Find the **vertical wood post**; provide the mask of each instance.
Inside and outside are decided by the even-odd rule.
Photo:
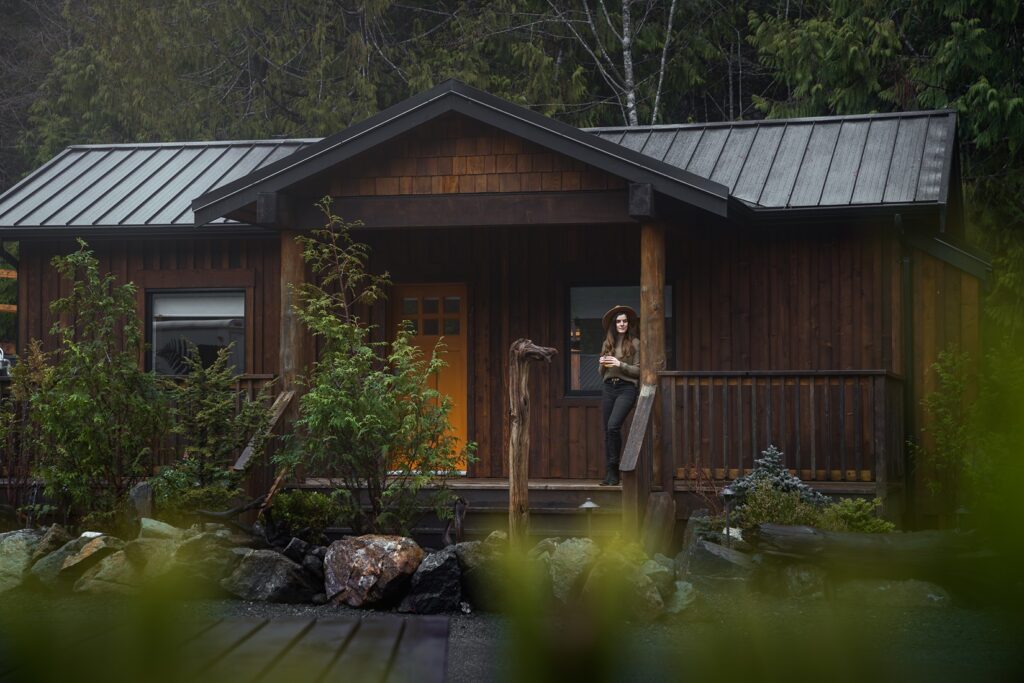
[[[657,386],[657,372],[665,368],[665,321],[664,298],[665,262],[665,225],[659,221],[648,219],[641,224],[641,284],[640,333],[640,351],[641,389],[645,386]],[[628,536],[638,534],[644,505],[650,488],[651,462],[640,462],[633,471],[622,472],[623,497],[623,532]],[[652,461],[661,467],[661,418],[660,411],[655,410],[651,420],[651,449]]]
[[[314,342],[312,336],[299,319],[292,307],[296,301],[290,285],[298,286],[306,282],[306,267],[302,254],[302,248],[296,241],[297,231],[283,230],[280,234],[280,308],[279,383],[279,392],[296,390],[298,378],[314,360]],[[297,408],[298,401],[292,401],[288,412],[294,414]]]
[[[509,542],[515,547],[521,546],[527,537],[529,522],[528,487],[529,474],[530,412],[528,383],[529,377],[529,360],[541,360],[548,362],[557,351],[553,348],[537,346],[529,339],[518,339],[511,345],[509,353],[509,418],[510,433],[508,455],[509,487]]]

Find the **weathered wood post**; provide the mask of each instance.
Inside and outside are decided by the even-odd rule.
[[[511,544],[520,545],[527,535],[529,520],[528,492],[530,439],[529,432],[530,411],[528,386],[529,372],[528,362],[541,360],[550,363],[551,357],[558,352],[554,348],[537,346],[530,340],[520,338],[511,345],[509,355],[510,436],[508,453],[509,487],[509,539]]]
[[[629,214],[641,222],[640,267],[641,271],[640,344],[640,395],[650,395],[652,401],[657,389],[657,372],[664,369],[666,364],[665,347],[664,291],[665,269],[665,225],[656,217],[654,188],[646,184],[631,184],[629,190]],[[638,535],[644,506],[650,490],[650,463],[639,462],[632,470],[622,470],[623,533],[628,537]],[[661,467],[661,414],[655,409],[650,417],[652,460]],[[634,414],[634,425],[639,426]]]

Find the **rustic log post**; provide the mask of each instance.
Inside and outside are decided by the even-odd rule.
[[[641,283],[640,342],[641,390],[648,386],[654,388],[657,384],[657,372],[665,368],[665,330],[664,291],[665,269],[665,233],[664,224],[655,220],[645,220],[641,226]],[[633,471],[622,471],[623,497],[623,534],[635,536],[638,532],[643,510],[650,488],[650,463],[641,462]],[[654,410],[650,422],[651,436],[652,460],[661,470],[661,411]]]
[[[278,393],[292,392],[293,396],[282,417],[282,424],[293,422],[298,416],[299,396],[302,392],[298,380],[315,359],[315,343],[312,335],[299,318],[294,309],[297,299],[293,289],[307,282],[307,270],[301,245],[296,241],[297,231],[282,230],[279,237],[280,253],[280,331]],[[283,467],[275,479],[275,488],[280,485],[285,472]]]
[[[551,357],[557,352],[555,348],[537,346],[529,339],[519,339],[510,346],[509,364],[510,434],[508,456],[509,486],[509,539],[511,544],[520,545],[527,535],[529,519],[528,492],[530,438],[529,433],[530,410],[528,385],[529,373],[528,362],[540,360],[550,363]]]

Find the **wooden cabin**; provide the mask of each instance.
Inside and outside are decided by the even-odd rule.
[[[978,357],[980,301],[988,265],[965,247],[956,119],[952,111],[580,130],[451,80],[325,139],[72,146],[0,197],[0,239],[20,241],[18,342],[39,338],[51,344],[49,302],[66,289],[48,262],[83,236],[109,270],[139,286],[137,311],[151,349],[140,362],[159,372],[175,372],[175,339],[188,335],[202,345],[237,341],[236,366],[253,386],[274,376],[285,389],[314,354],[310,337],[289,312],[288,284],[307,277],[293,236],[324,221],[314,202],[331,195],[335,213],[363,224],[356,237],[372,246],[372,268],[389,271],[394,284],[388,302],[372,310],[369,322],[392,334],[401,320],[412,320],[424,347],[443,335],[450,350],[441,386],[455,401],[454,427],[479,447],[459,487],[502,493],[507,487],[507,368],[509,344],[521,336],[559,350],[551,366],[532,369],[531,488],[546,505],[569,507],[598,494],[604,456],[596,359],[601,342],[600,315],[614,304],[631,304],[641,313],[642,372],[652,410],[626,491],[642,506],[646,491],[673,491],[683,512],[744,471],[770,443],[784,450],[790,470],[827,493],[880,496],[894,518],[913,502],[912,523],[929,524],[942,505],[928,496],[904,445],[925,423],[919,400],[938,383],[929,367],[950,342]]]

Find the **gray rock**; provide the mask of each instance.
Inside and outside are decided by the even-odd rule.
[[[329,599],[336,604],[342,603],[355,607],[390,601],[400,596],[407,586],[423,558],[423,550],[410,538],[398,536],[374,535],[356,536],[333,542],[328,549],[324,562],[324,587]]]
[[[33,565],[40,559],[64,546],[68,541],[72,540],[72,535],[68,531],[58,524],[52,524],[46,531],[34,549],[30,562],[30,566]]]
[[[286,556],[298,563],[302,563],[303,559],[310,549],[310,544],[299,538],[293,537],[283,551]]]
[[[660,616],[664,609],[664,603],[658,590],[653,581],[634,564],[620,554],[606,552],[596,563],[590,573],[583,590],[583,595],[602,600],[609,600],[626,605],[632,618],[642,621],[652,621]]]
[[[691,583],[684,581],[675,581],[675,589],[672,595],[665,603],[665,612],[675,615],[683,612],[695,602],[697,595],[695,588]]]
[[[563,540],[559,538],[545,538],[536,544],[528,553],[528,559],[537,559],[541,557],[546,553],[550,557],[554,552],[558,545]]]
[[[325,578],[324,571],[324,560],[311,552],[303,558],[301,564],[303,568],[311,574],[319,583],[323,583]]]
[[[799,597],[820,598],[824,596],[827,577],[827,572],[816,565],[805,563],[786,564],[781,571],[782,579],[787,595],[791,597]]]
[[[180,540],[185,536],[185,530],[177,528],[169,524],[147,517],[140,518],[140,527],[139,538],[150,538]]]
[[[675,589],[675,582],[674,569],[670,569],[655,560],[648,560],[640,567],[640,571],[648,577],[655,584],[662,599],[666,600],[671,596]]]
[[[682,549],[674,559],[675,570],[677,578],[684,578],[688,572],[688,566],[689,554],[694,545],[706,534],[711,531],[711,521],[707,509],[693,511],[688,519],[684,534]]]
[[[750,577],[754,569],[753,562],[749,556],[737,550],[703,540],[698,540],[689,550],[686,562],[688,576],[739,579],[746,579]]]
[[[220,582],[221,586],[231,594],[245,600],[290,603],[311,602],[314,595],[321,591],[321,587],[314,582],[300,566],[277,551],[269,550],[248,550],[232,573]]]
[[[68,585],[72,585],[87,571],[101,562],[104,558],[117,552],[124,548],[125,542],[115,537],[105,535],[87,540],[78,552],[65,558],[58,576],[58,582]]]
[[[21,585],[26,572],[30,567],[34,551],[44,535],[41,531],[30,529],[24,529],[16,531],[0,534],[0,594],[13,589]]]
[[[48,589],[57,589],[61,588],[59,576],[65,560],[77,554],[91,539],[82,537],[66,542],[62,547],[38,560],[31,568],[31,573],[34,584],[40,587]]]
[[[660,564],[670,571],[674,574],[675,572],[675,563],[674,559],[666,556],[660,553],[655,553],[652,558],[656,562]]]
[[[836,599],[861,605],[866,605],[905,608],[928,607],[948,607],[952,605],[952,598],[944,588],[929,582],[917,580],[856,579],[841,583],[836,587],[835,594]]]
[[[483,542],[484,545],[496,550],[503,551],[507,549],[508,545],[508,536],[507,532],[495,530],[488,535]]]
[[[310,555],[311,554],[317,557],[322,560],[326,557],[327,547],[323,546],[317,546],[310,551]]]
[[[174,554],[177,575],[187,586],[201,594],[219,591],[213,589],[220,586],[220,582],[233,572],[247,552],[248,548],[242,548],[240,553],[234,551],[238,548],[232,545],[232,539],[217,531],[197,535],[178,544]]]
[[[587,575],[600,555],[600,549],[594,541],[588,538],[571,538],[557,544],[548,561],[553,596],[563,604],[567,604],[576,598],[582,589]]]
[[[462,572],[453,545],[445,549],[428,555],[420,564],[412,578],[409,592],[399,607],[399,611],[426,614],[458,611],[462,598],[462,589],[461,584]]]
[[[74,584],[74,591],[78,593],[127,595],[137,593],[144,585],[165,577],[176,567],[173,558],[176,545],[175,541],[160,539],[137,539],[126,544],[124,549],[105,557],[84,573]]]
[[[129,497],[139,518],[153,518],[155,511],[155,497],[152,485],[147,481],[142,481],[132,487],[129,493]]]
[[[501,609],[502,605],[498,589],[502,585],[504,570],[504,553],[501,544],[470,541],[457,544],[453,547],[462,570],[462,586],[464,596],[477,608],[495,611]]]

